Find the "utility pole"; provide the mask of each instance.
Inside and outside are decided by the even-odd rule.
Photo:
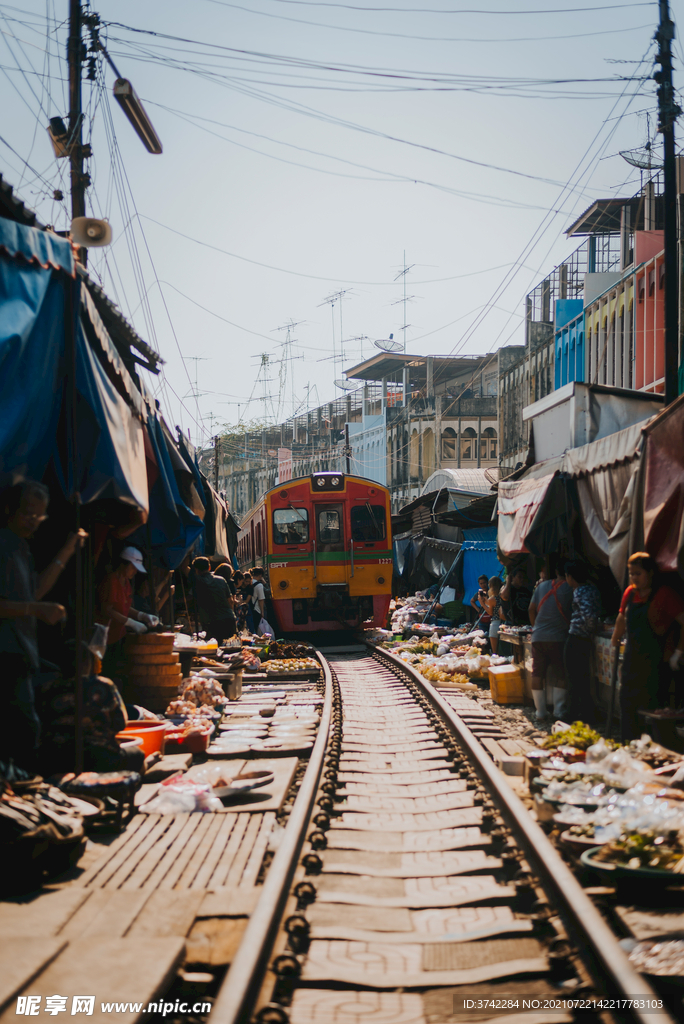
[[[69,15],[69,32],[67,48],[69,79],[69,147],[72,219],[86,215],[85,200],[85,188],[89,181],[89,176],[84,174],[83,165],[82,122],[82,63],[84,55],[82,37],[82,16],[80,0],[70,0]],[[87,248],[81,247],[79,251],[80,261],[84,267],[87,261]]]
[[[675,140],[674,131],[676,119],[682,111],[674,100],[672,73],[672,43],[675,33],[675,28],[669,12],[669,0],[659,0],[660,20],[656,36],[659,48],[655,60],[660,67],[653,76],[657,84],[659,130],[663,135],[664,199],[664,235],[665,285],[664,309],[665,403],[669,404],[676,399],[679,393],[678,379],[681,357],[678,323],[679,315],[679,291],[677,223],[677,197]]]
[[[220,436],[217,434],[214,438],[214,488],[217,493],[219,492],[219,481],[220,459],[221,446],[220,445]]]
[[[349,424],[345,422],[345,442],[344,451],[346,463],[346,474],[349,475],[350,473],[350,462],[351,454],[352,450],[350,444],[349,428]]]

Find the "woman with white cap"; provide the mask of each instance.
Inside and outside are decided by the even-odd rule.
[[[137,572],[146,573],[141,552],[135,547],[127,546],[120,552],[118,564],[113,571],[107,574],[98,588],[99,608],[99,621],[109,626],[108,643],[105,669],[115,670],[121,651],[121,644],[127,632],[145,633],[148,627],[153,627],[159,624],[159,620],[156,616],[132,608],[133,594],[132,581]]]

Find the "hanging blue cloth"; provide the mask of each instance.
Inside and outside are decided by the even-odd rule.
[[[158,470],[158,476],[150,491],[150,511],[147,526],[140,529],[128,539],[131,544],[151,545],[155,557],[169,569],[176,569],[204,532],[204,525],[201,519],[192,512],[184,502],[180,493],[169,455],[162,425],[156,414],[150,413],[147,424],[148,436]]]
[[[478,579],[479,575],[486,575],[489,579],[493,576],[501,576],[503,568],[497,557],[496,538],[489,540],[470,540],[464,541],[461,549],[463,556],[463,571],[464,603],[468,604],[478,589]]]
[[[12,241],[6,239],[8,221],[0,221],[0,471],[16,470],[26,476],[39,479],[43,476],[53,450],[62,401],[63,359],[65,336],[65,297],[63,276],[30,261],[7,258],[8,245],[16,245],[16,231],[11,231]],[[22,226],[12,224],[13,230]],[[70,250],[68,243],[61,243]]]

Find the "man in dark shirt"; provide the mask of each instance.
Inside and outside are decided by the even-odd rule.
[[[219,642],[233,636],[237,629],[236,619],[232,609],[232,596],[227,581],[222,577],[211,572],[211,566],[208,558],[200,556],[193,561],[192,565],[195,575],[195,592],[200,622],[207,635],[207,639],[214,638]]]
[[[517,568],[508,578],[501,592],[502,601],[507,620],[511,625],[518,626],[528,625],[530,621],[528,610],[532,595],[532,591],[528,584],[525,571]]]
[[[0,689],[3,699],[3,728],[0,743],[0,760],[5,761],[11,758],[20,766],[31,767],[39,739],[40,725],[35,706],[33,679],[40,665],[36,631],[36,620],[53,626],[66,618],[66,609],[60,604],[43,601],[43,596],[53,587],[69,559],[87,536],[84,531],[71,535],[54,558],[38,577],[34,572],[33,561],[28,542],[42,522],[47,519],[48,489],[38,482],[27,480],[5,491],[0,509],[3,525],[0,529],[0,663],[2,670]]]

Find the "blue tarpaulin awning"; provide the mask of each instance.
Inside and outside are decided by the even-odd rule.
[[[465,594],[464,603],[469,603],[478,590],[478,576],[485,575],[490,578],[494,576],[501,576],[504,569],[497,556],[496,533],[496,526],[463,531],[467,539],[462,543],[463,562],[462,569],[464,590]]]
[[[0,468],[41,480],[49,466],[69,500],[79,494],[81,503],[114,498],[147,514],[148,500],[141,422],[111,383],[88,342],[81,319],[81,287],[75,276],[71,243],[43,231],[0,219]]]

